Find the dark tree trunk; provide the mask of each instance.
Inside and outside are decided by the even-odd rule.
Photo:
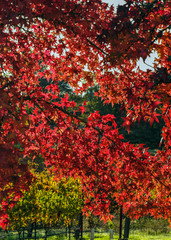
[[[36,221],[34,225],[35,225],[35,234],[34,239],[36,240]]]
[[[128,240],[129,236],[130,224],[130,218],[128,217],[127,216],[125,220],[124,233],[124,240]]]
[[[34,229],[34,225],[35,224],[31,223],[29,225],[28,223],[28,228],[27,229],[28,233],[27,234],[27,238],[31,238],[32,237],[33,227]]]
[[[83,239],[83,216],[81,212],[80,217],[80,225],[79,223],[80,227],[81,235],[81,240]]]
[[[119,233],[119,240],[123,239],[122,238],[122,220],[123,210],[121,205],[120,210],[120,220]]]

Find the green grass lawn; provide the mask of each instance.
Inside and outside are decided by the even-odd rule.
[[[141,233],[131,234],[130,235],[129,239],[132,240],[171,240],[171,234],[163,235],[150,235],[144,234],[140,232]],[[98,240],[109,240],[109,234],[105,234],[101,233],[102,234],[95,234],[95,238],[93,239]],[[69,238],[70,237],[66,238],[65,236],[56,237],[58,236],[51,236],[53,237],[48,237],[48,240],[68,240]],[[86,236],[84,233],[83,239],[86,240],[90,240],[90,236],[87,234]],[[118,235],[114,235],[114,240],[118,240]],[[74,240],[73,236],[72,238],[71,236],[71,240]],[[41,240],[43,240],[42,238]]]
[[[171,240],[171,235],[159,235],[155,236],[153,235],[149,235],[141,233],[141,235],[136,234],[132,235],[131,234],[129,239],[132,240]]]
[[[152,235],[138,231],[134,232],[136,233],[131,233],[129,239],[130,240],[171,240],[171,233],[169,234],[164,234]],[[109,234],[107,233],[95,233],[94,238],[94,240],[109,240]],[[46,238],[49,240],[67,240],[69,239],[69,235],[67,238],[65,235],[59,235],[57,236],[53,236]],[[13,236],[6,237],[5,240],[13,240],[18,239],[18,237],[17,235],[13,235]],[[88,234],[83,234],[83,239],[86,240],[90,240],[90,235]],[[118,235],[114,235],[114,240],[118,240],[119,236]],[[72,236],[71,236],[70,240],[74,240],[76,239]],[[44,238],[43,238],[39,238],[37,239],[44,240]]]

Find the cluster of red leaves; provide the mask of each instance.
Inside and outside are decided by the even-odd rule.
[[[57,174],[59,170],[64,174],[78,175],[82,178],[83,191],[85,195],[85,213],[92,212],[101,216],[110,215],[109,208],[110,204],[109,195],[113,197],[119,205],[123,205],[124,210],[132,216],[139,216],[150,212],[155,216],[163,216],[169,218],[171,203],[171,184],[170,177],[171,171],[170,146],[171,142],[170,109],[171,86],[169,81],[171,56],[169,27],[171,22],[170,5],[169,1],[155,1],[148,3],[138,0],[127,0],[125,6],[119,6],[116,13],[113,8],[98,0],[93,1],[51,0],[5,0],[0,2],[0,95],[0,149],[2,153],[0,160],[0,191],[2,192],[1,223],[6,224],[5,208],[10,206],[8,198],[12,190],[18,197],[20,188],[27,187],[31,177],[24,161],[35,158],[41,155],[47,165],[51,165]],[[59,101],[59,91],[57,82],[65,79],[79,94],[96,81],[100,87],[99,95],[105,102],[114,104],[119,103],[126,109],[127,115],[123,124],[128,129],[133,122],[143,120],[153,122],[158,120],[159,115],[164,119],[165,125],[163,129],[163,136],[164,148],[152,157],[143,146],[134,146],[128,143],[124,143],[123,138],[119,133],[113,116],[109,115],[101,117],[98,112],[91,114],[87,121],[80,119],[76,113],[76,103],[69,101],[67,96]],[[137,66],[137,61],[141,58],[145,61],[152,51],[158,51],[158,57],[154,70],[141,71]],[[43,90],[39,81],[42,76],[53,83]],[[84,113],[84,107],[80,107],[79,112]],[[85,83],[80,85],[81,80]]]

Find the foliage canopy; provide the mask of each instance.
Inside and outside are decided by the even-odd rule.
[[[25,159],[34,159],[40,155],[44,159],[47,166],[51,166],[55,174],[79,176],[82,182],[82,188],[85,198],[84,213],[92,212],[105,219],[110,216],[109,208],[110,204],[109,193],[116,201],[131,216],[138,216],[149,213],[155,216],[163,216],[170,219],[171,205],[171,110],[170,106],[171,92],[171,39],[170,35],[171,11],[170,1],[126,0],[124,6],[118,6],[116,11],[101,0],[21,0],[5,0],[0,2],[0,95],[0,173],[1,225],[5,226],[8,222],[7,210],[10,206],[9,199],[11,192],[15,193],[16,199],[22,195],[22,189],[27,189],[32,178],[32,174],[25,163]],[[70,101],[67,95],[59,95],[58,83],[63,80],[71,85],[78,94],[82,93],[96,82],[100,86],[99,95],[105,103],[118,104],[127,112],[122,125],[129,131],[130,127],[136,122],[149,121],[151,126],[160,117],[164,123],[162,130],[162,147],[154,156],[141,144],[136,146],[124,141],[117,125],[113,113],[101,116],[98,111],[93,113],[85,120],[82,116],[85,110],[85,103],[78,107],[75,101]],[[154,68],[143,71],[137,66],[137,62],[141,57],[144,61],[154,50],[158,55],[154,63]],[[42,77],[46,78],[49,83],[44,90],[39,82]],[[6,188],[7,183],[11,187]]]

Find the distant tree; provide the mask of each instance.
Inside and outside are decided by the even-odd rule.
[[[164,124],[163,120],[159,117],[159,122],[155,122],[152,126],[147,120],[146,122],[142,120],[139,124],[138,121],[134,122],[132,126],[130,126],[130,129],[129,134],[122,125],[124,123],[124,119],[126,116],[126,110],[119,104],[114,104],[114,105],[106,103],[103,99],[99,97],[99,91],[100,87],[97,85],[94,86],[89,88],[82,96],[82,102],[86,101],[87,102],[86,107],[86,111],[84,115],[88,117],[90,114],[96,111],[99,111],[100,115],[113,114],[116,118],[116,122],[118,126],[119,130],[120,133],[123,134],[125,141],[129,141],[130,143],[137,144],[145,144],[145,147],[147,147],[153,150],[160,148],[160,142],[162,139],[162,129]]]
[[[15,229],[20,233],[23,227],[28,228],[29,233],[31,227],[35,222],[40,223],[45,227],[43,228],[49,227],[56,223],[68,225],[79,215],[82,209],[83,205],[83,201],[81,187],[79,179],[67,178],[55,179],[54,174],[51,175],[48,170],[45,170],[40,173],[33,173],[36,178],[32,183],[28,191],[23,191],[23,195],[16,203],[13,208],[8,210],[9,219],[10,223],[9,225],[9,229]],[[11,198],[13,197],[11,194]]]

